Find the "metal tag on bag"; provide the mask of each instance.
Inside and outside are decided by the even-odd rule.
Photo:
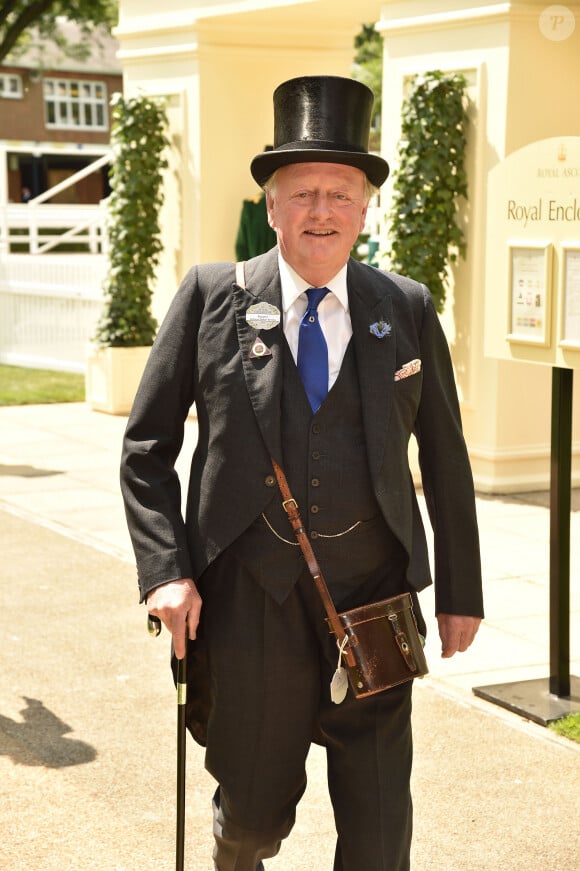
[[[348,676],[347,672],[342,665],[342,655],[348,642],[348,637],[345,635],[341,643],[337,639],[338,657],[337,667],[330,684],[330,689],[331,701],[336,704],[340,704],[346,696],[348,688]]]
[[[346,696],[348,688],[348,677],[346,669],[339,667],[334,674],[330,686],[330,691],[331,701],[336,704],[340,704]]]

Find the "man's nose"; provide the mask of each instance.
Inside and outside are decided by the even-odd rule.
[[[329,197],[320,193],[314,197],[311,204],[311,214],[319,218],[327,217],[331,212],[331,201]]]

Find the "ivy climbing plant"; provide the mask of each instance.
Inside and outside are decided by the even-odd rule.
[[[110,180],[112,190],[108,203],[107,227],[109,264],[104,284],[105,305],[96,329],[95,340],[99,346],[124,347],[147,346],[153,344],[158,324],[152,314],[152,298],[155,273],[162,249],[159,215],[163,200],[163,171],[168,164],[163,152],[169,143],[167,136],[168,122],[164,106],[161,102],[143,95],[128,98],[118,94],[113,97],[111,140],[113,159]]]
[[[456,262],[459,256],[465,256],[466,244],[463,232],[456,219],[461,198],[467,198],[467,176],[465,168],[466,132],[468,121],[466,109],[466,79],[461,75],[432,71],[413,78],[410,96],[403,102],[401,139],[398,150],[398,166],[394,179],[394,200],[389,218],[391,247],[389,255],[390,268],[426,284],[430,289],[437,311],[442,312],[445,303],[447,266]]]

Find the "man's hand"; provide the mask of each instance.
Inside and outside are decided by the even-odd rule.
[[[168,582],[157,587],[150,591],[147,597],[146,604],[149,613],[160,618],[173,637],[176,658],[181,659],[185,656],[186,648],[186,638],[195,639],[202,605],[202,601],[198,591],[192,579],[185,578]]]
[[[466,651],[473,641],[480,625],[481,619],[476,617],[447,614],[437,614],[439,633],[442,644],[442,658],[451,658],[457,651],[462,652]]]

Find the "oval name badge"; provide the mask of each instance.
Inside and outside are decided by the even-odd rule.
[[[281,315],[279,309],[275,306],[265,302],[260,302],[249,307],[246,313],[246,322],[253,328],[258,329],[270,329],[276,326],[280,323]]]

